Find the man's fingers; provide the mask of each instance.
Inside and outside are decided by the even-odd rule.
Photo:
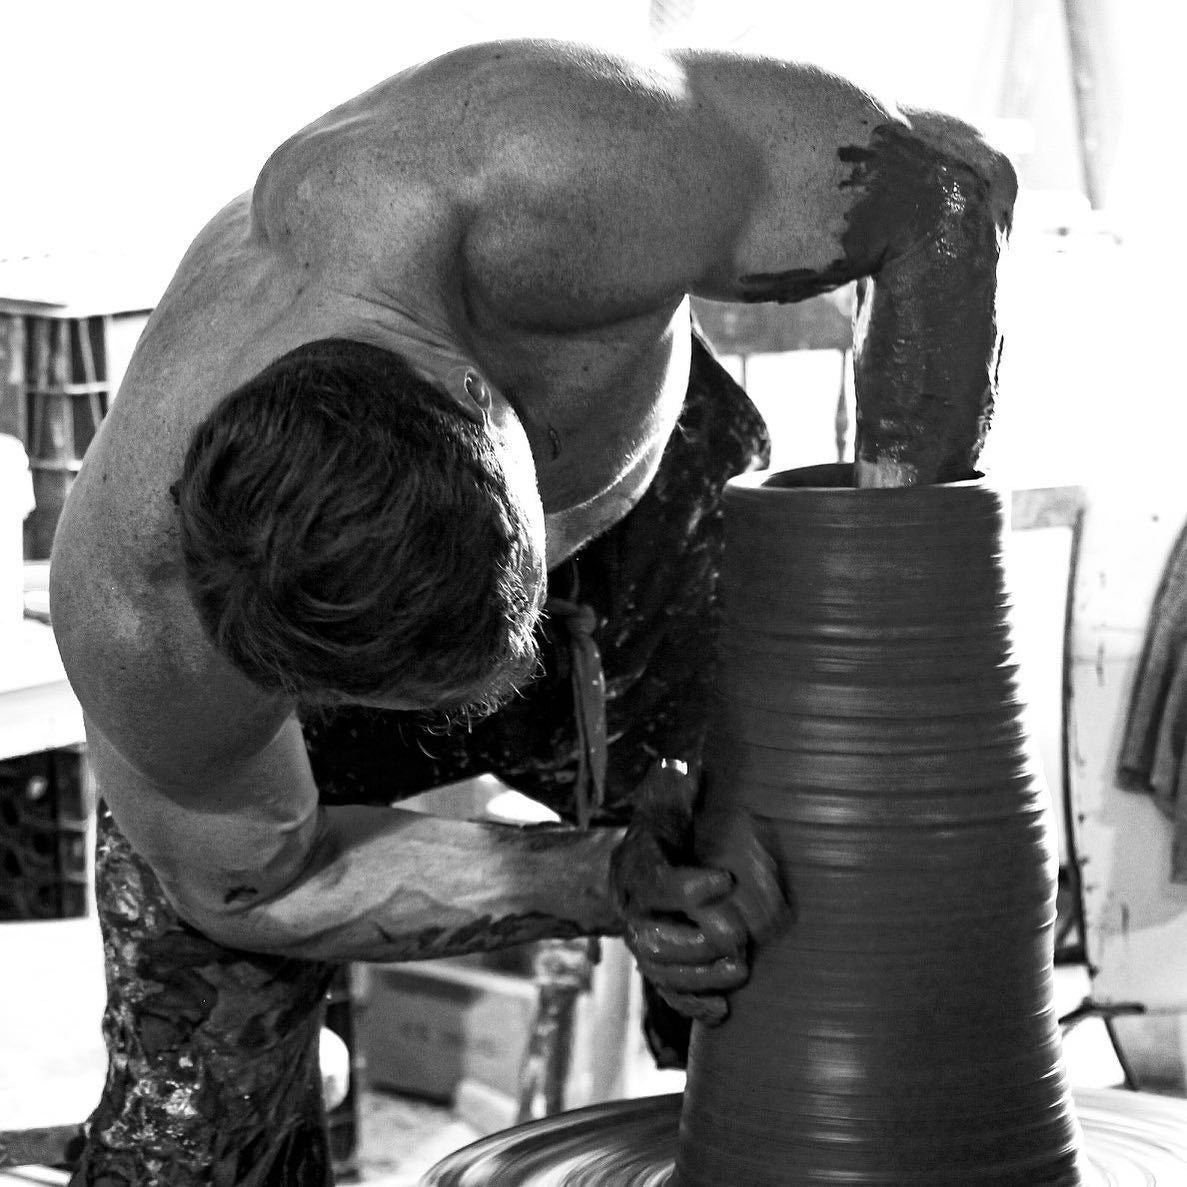
[[[790,916],[791,910],[774,861],[767,854],[752,862],[745,880],[741,880],[731,901],[739,910],[754,941],[762,943],[776,933]]]
[[[651,879],[637,890],[633,897],[635,905],[646,911],[690,913],[690,909],[699,907],[722,899],[734,888],[734,877],[729,871],[705,868],[669,866],[657,869]]]
[[[790,917],[791,909],[774,854],[758,835],[755,822],[747,813],[718,813],[704,814],[698,824],[698,857],[708,865],[728,868],[733,873],[736,887],[728,901],[739,913],[749,934],[760,943],[776,933]]]
[[[697,927],[704,935],[711,950],[722,956],[729,956],[746,950],[751,933],[747,920],[735,901],[735,895],[708,905],[690,909],[690,916]]]
[[[694,963],[678,965],[662,964],[638,960],[640,972],[662,992],[693,993],[722,992],[739,988],[748,979],[749,969],[744,960],[736,957],[725,957],[709,963]]]
[[[672,813],[687,821],[691,819],[699,787],[699,770],[695,765],[691,771],[688,763],[681,760],[664,759],[652,766],[636,793],[636,803],[646,812]]]
[[[730,932],[725,942],[709,934],[698,924],[672,919],[650,918],[628,922],[625,934],[627,943],[637,960],[661,965],[706,964],[716,959],[740,956],[744,948],[745,933]]]
[[[699,995],[687,994],[671,991],[660,990],[660,996],[678,1012],[683,1015],[703,1024],[713,1026],[718,1025],[728,1017],[729,1010],[727,1001],[723,996],[711,994]]]

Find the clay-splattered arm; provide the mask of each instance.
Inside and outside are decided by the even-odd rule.
[[[622,830],[530,829],[437,817],[382,807],[321,807],[296,719],[289,719],[267,745],[248,758],[200,763],[194,771],[149,774],[125,758],[90,721],[87,733],[100,790],[124,835],[157,876],[166,895],[185,921],[227,947],[309,959],[396,961],[460,954],[544,938],[620,933],[622,924],[610,896],[609,864]]]
[[[405,961],[490,950],[541,939],[619,933],[622,925],[611,903],[608,886],[609,858],[621,835],[618,830],[524,829],[509,825],[453,820],[386,808],[336,807],[319,810],[315,836],[304,856],[303,868],[291,882],[267,895],[260,871],[244,870],[217,903],[193,893],[203,885],[191,870],[189,880],[174,880],[169,887],[189,922],[228,946],[311,959]],[[203,870],[207,884],[220,871]],[[218,824],[208,820],[205,827],[212,832]]]
[[[842,77],[803,63],[713,51],[682,51],[635,62],[598,51],[541,43],[506,43],[471,52],[462,75],[473,90],[469,111],[480,110],[466,160],[479,162],[465,247],[469,287],[505,319],[537,330],[595,332],[677,304],[686,293],[727,301],[797,301],[861,279],[863,288],[857,350],[858,450],[862,480],[897,483],[965,476],[975,461],[991,410],[998,348],[995,301],[998,256],[1009,227],[1017,184],[1010,163],[970,126],[950,117],[898,108]]]
[[[859,281],[854,355],[857,408],[857,484],[887,486],[961,479],[972,471],[982,447],[993,408],[1001,343],[996,306],[998,264],[1010,227],[1017,182],[1007,159],[987,147],[966,124],[931,113],[914,113],[906,123],[896,120],[874,126],[866,143],[843,145],[837,155],[850,171],[839,185],[850,197],[836,257],[828,266],[743,276],[740,281],[746,300],[797,301],[855,279]]]

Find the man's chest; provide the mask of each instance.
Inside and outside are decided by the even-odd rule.
[[[551,516],[583,509],[586,514],[601,508],[613,520],[621,517],[645,490],[681,408],[688,380],[690,339],[687,304],[682,304],[676,313],[574,335],[506,335],[478,345],[479,359],[518,413],[531,443],[544,510]]]

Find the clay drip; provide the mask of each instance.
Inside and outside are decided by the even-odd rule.
[[[1012,659],[1000,554],[1004,511],[999,494],[978,482],[888,490],[853,490],[850,466],[823,466],[771,476],[743,476],[727,488],[722,667],[706,811],[750,811],[777,852],[794,901],[795,925],[758,951],[750,984],[733,997],[727,1024],[694,1030],[673,1187],[946,1184],[1079,1185],[1079,1133],[1061,1062],[1059,1033],[1051,1002],[1055,861],[1048,842],[1046,793],[1029,764]]]

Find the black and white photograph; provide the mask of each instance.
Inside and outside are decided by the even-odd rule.
[[[1186,1187],[1187,1135],[1187,400],[1174,361],[1187,316],[1176,90],[1187,46],[1187,11],[1163,0],[434,0],[0,1],[0,1187]]]

